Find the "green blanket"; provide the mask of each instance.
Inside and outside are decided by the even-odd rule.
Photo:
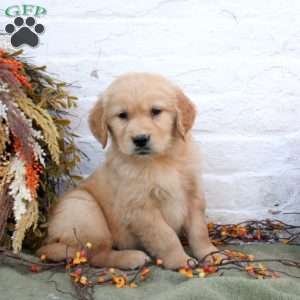
[[[276,279],[255,279],[236,271],[227,271],[221,276],[213,276],[206,278],[195,278],[189,279],[178,273],[161,269],[157,267],[151,267],[151,273],[150,277],[136,288],[126,288],[118,289],[113,286],[95,287],[95,299],[115,300],[122,299],[135,300],[139,299],[168,300],[168,299],[177,300],[190,299],[233,300],[237,299],[254,300],[279,300],[300,299],[300,279],[296,279],[286,276]],[[72,291],[69,280],[66,274],[49,272],[25,274],[6,265],[2,264],[0,268],[0,300],[25,300],[34,299],[48,300],[73,299],[69,294],[64,294],[56,290],[54,283],[48,280],[56,281],[58,289],[65,291]],[[240,250],[250,254],[254,254],[258,258],[287,258],[300,261],[300,247],[277,244],[273,245],[258,245],[232,246],[227,248]],[[276,270],[285,271],[296,276],[300,276],[300,269],[283,267],[277,264],[266,264]]]

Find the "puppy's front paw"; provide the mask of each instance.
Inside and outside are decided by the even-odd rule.
[[[205,258],[206,258],[205,261],[211,260],[210,259],[210,258],[209,254],[212,253],[219,251],[215,246],[211,245],[211,246],[204,248],[200,248],[197,252],[196,254],[195,252],[195,257],[200,261],[201,261]]]
[[[127,269],[135,269],[140,267],[144,265],[150,261],[150,260],[149,256],[144,253],[143,251],[135,250],[129,250],[126,255],[126,258],[123,259],[122,264],[122,268]]]
[[[173,269],[173,270],[182,268],[183,267],[187,267],[189,261],[193,261],[196,260],[187,255],[178,256],[174,255],[171,255],[163,259],[163,266],[168,269]]]

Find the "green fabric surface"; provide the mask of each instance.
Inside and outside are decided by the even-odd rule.
[[[192,300],[196,299],[219,300],[233,300],[237,299],[254,300],[289,300],[300,299],[300,279],[294,279],[283,275],[277,279],[255,279],[236,271],[227,271],[221,276],[213,276],[205,278],[195,278],[189,279],[184,277],[178,273],[161,269],[157,267],[151,267],[151,273],[150,277],[136,288],[128,288],[118,289],[113,286],[95,287],[95,299],[116,300],[120,299],[129,300],[147,299],[156,300],[181,300],[185,299]],[[54,273],[49,271],[40,273],[25,273],[3,263],[0,267],[0,300],[25,300],[34,299],[48,300],[73,299],[70,295],[61,293],[56,290],[54,283],[49,282],[49,280],[56,281],[58,288],[64,291],[72,291],[68,276],[63,273]],[[300,261],[300,247],[277,244],[272,245],[251,245],[226,247],[226,248],[238,250],[255,255],[257,259],[270,258],[287,258]],[[300,276],[300,269],[283,267],[279,264],[269,263],[267,265],[274,269],[288,272],[293,275]]]

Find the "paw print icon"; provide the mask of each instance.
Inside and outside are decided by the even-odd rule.
[[[36,24],[35,18],[31,17],[27,17],[25,21],[25,23],[23,17],[16,17],[14,20],[14,24],[7,24],[5,28],[6,32],[11,35],[11,42],[12,46],[17,47],[18,47],[25,44],[32,47],[36,47],[38,45],[39,41],[39,34],[44,33],[45,29],[44,25],[40,24]]]

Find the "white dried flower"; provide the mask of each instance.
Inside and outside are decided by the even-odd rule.
[[[13,197],[14,201],[14,207],[13,205],[14,215],[17,222],[18,222],[26,211],[26,201],[32,201],[32,197],[30,191],[27,187],[26,182],[26,171],[24,162],[17,156],[13,159],[9,173],[13,175],[13,179],[9,186],[9,195]]]
[[[44,168],[45,166],[45,162],[44,158],[46,155],[45,151],[42,148],[38,142],[34,141],[33,140],[33,144],[32,142],[35,158],[37,160],[41,163]]]
[[[46,155],[46,154],[42,148],[36,140],[41,140],[43,139],[43,135],[40,130],[36,129],[33,128],[32,123],[33,123],[31,118],[30,120],[21,109],[20,112],[20,114],[23,119],[26,123],[30,129],[31,136],[30,140],[34,151],[35,157],[35,159],[40,161],[40,162],[45,168],[45,163],[44,158]]]
[[[0,101],[0,119],[2,119],[7,120],[7,110],[8,110],[7,106]]]

